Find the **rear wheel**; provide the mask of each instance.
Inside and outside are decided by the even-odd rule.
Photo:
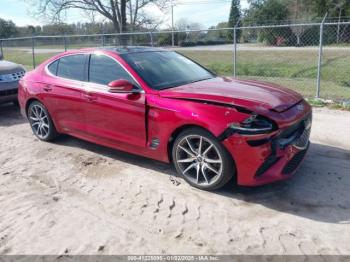
[[[234,163],[230,155],[224,147],[215,137],[205,130],[198,128],[192,128],[182,132],[176,139],[172,151],[172,155],[174,164],[177,171],[188,183],[195,187],[206,190],[214,190],[223,186],[232,178],[235,173]]]
[[[51,118],[45,106],[41,103],[37,101],[33,101],[29,106],[28,111],[28,117],[30,124],[31,127],[34,133],[40,140],[45,141],[50,141],[54,139],[58,136],[58,134]]]

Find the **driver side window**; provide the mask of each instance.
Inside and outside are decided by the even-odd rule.
[[[90,58],[89,73],[89,82],[95,83],[103,85],[107,85],[111,82],[115,80],[125,79],[136,85],[136,84],[132,77],[125,70],[121,65],[111,58],[104,55],[100,55],[92,54]]]

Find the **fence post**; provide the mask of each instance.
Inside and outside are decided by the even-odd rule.
[[[150,33],[151,46],[154,47],[153,36],[153,34],[151,30]]]
[[[317,80],[316,98],[320,98],[320,94],[321,76],[322,63],[323,49],[323,39],[324,25],[327,15],[328,14],[326,14],[323,19],[320,26],[320,35],[319,46],[318,63]]]
[[[172,30],[171,28],[172,34],[172,47],[176,46],[175,45],[175,41],[174,30],[174,5],[173,0],[171,0],[171,16]]]
[[[234,47],[234,51],[233,68],[233,75],[235,78],[237,74],[236,70],[237,62],[237,26],[239,25],[240,21],[240,20],[239,18],[235,25],[233,29],[233,35]]]
[[[33,69],[37,68],[36,67],[35,54],[35,36],[32,36],[31,41],[32,39],[32,61]]]
[[[235,27],[233,30],[234,47],[234,54],[233,69],[233,76],[236,77],[236,70],[237,54],[237,32]]]
[[[103,33],[101,37],[102,42],[102,46],[105,46],[105,36]]]
[[[0,57],[4,58],[3,47],[3,42],[4,41],[0,40],[0,50],[1,56]]]
[[[67,39],[65,34],[64,36],[64,45],[65,53],[67,50]]]

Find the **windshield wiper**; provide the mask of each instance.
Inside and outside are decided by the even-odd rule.
[[[210,78],[206,78],[193,81],[188,83],[189,84],[197,82],[205,81],[206,80],[212,79],[215,77],[208,77]]]

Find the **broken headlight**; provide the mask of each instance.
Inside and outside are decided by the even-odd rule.
[[[268,133],[274,130],[274,125],[271,121],[266,118],[263,117],[256,114],[252,114],[246,119],[240,123],[233,123],[230,125],[230,129],[231,129],[237,132],[237,133],[250,135],[259,134],[263,134]]]

